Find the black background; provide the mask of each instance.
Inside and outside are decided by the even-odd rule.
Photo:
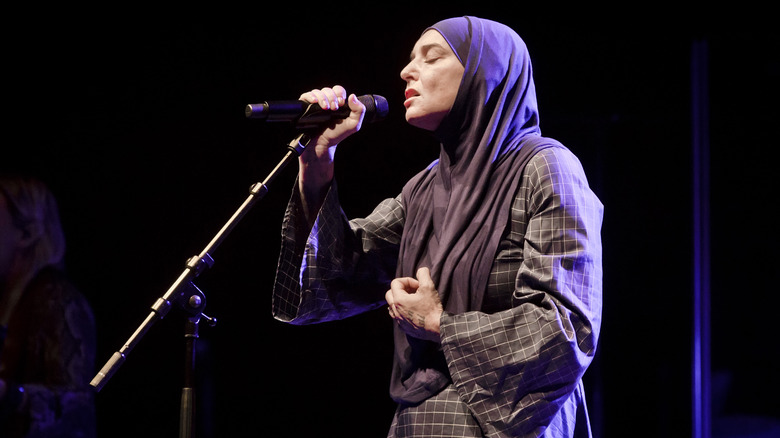
[[[367,214],[380,199],[397,194],[404,181],[437,156],[437,143],[403,121],[401,72],[416,38],[426,26],[449,16],[476,15],[510,24],[526,41],[533,60],[543,133],[562,141],[581,158],[593,188],[604,203],[604,320],[599,352],[585,379],[594,429],[599,436],[689,436],[691,431],[691,384],[693,276],[691,48],[695,41],[705,41],[709,51],[711,211],[713,410],[718,434],[725,436],[733,418],[778,415],[773,396],[780,390],[776,327],[778,271],[774,150],[777,146],[778,32],[761,24],[768,11],[756,10],[740,16],[669,12],[658,7],[608,11],[511,8],[481,2],[468,6],[370,3],[330,5],[255,5],[254,9],[190,7],[172,13],[121,5],[112,10],[9,10],[5,34],[6,134],[0,168],[36,174],[47,182],[58,198],[69,243],[68,271],[93,304],[98,324],[98,369],[121,347],[184,268],[187,258],[199,253],[246,198],[250,184],[263,180],[282,158],[294,133],[289,127],[244,119],[244,105],[266,100],[293,99],[309,89],[340,83],[353,93],[385,95],[392,109],[388,120],[366,127],[339,147],[337,156],[340,196],[349,217]],[[201,323],[197,366],[198,436],[384,436],[394,408],[387,395],[391,349],[390,323],[382,310],[339,322],[307,327],[286,326],[270,317],[270,297],[280,240],[280,225],[297,169],[286,169],[213,255],[216,263],[195,281],[208,297],[207,314],[219,320],[214,328]],[[184,317],[175,310],[152,328],[97,397],[101,437],[176,436],[184,361]]]

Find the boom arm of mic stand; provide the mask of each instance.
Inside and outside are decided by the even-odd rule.
[[[189,259],[185,269],[162,297],[158,298],[151,308],[151,312],[121,348],[115,352],[89,384],[99,392],[125,361],[128,355],[137,345],[143,337],[156,322],[164,318],[172,307],[172,303],[176,303],[186,311],[196,316],[201,316],[213,322],[214,320],[202,314],[202,310],[205,306],[205,297],[192,282],[205,268],[213,266],[213,260],[209,253],[219,246],[257,200],[262,199],[268,191],[267,187],[289,163],[299,157],[311,139],[306,132],[302,132],[288,144],[288,152],[266,178],[263,182],[252,184],[249,196],[203,250],[200,254]],[[198,299],[190,299],[197,295]]]

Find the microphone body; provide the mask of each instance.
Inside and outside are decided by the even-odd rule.
[[[335,110],[324,110],[317,104],[312,104],[299,100],[291,100],[287,101],[270,101],[254,104],[248,104],[245,109],[245,116],[248,118],[264,120],[270,122],[292,122],[298,128],[313,128],[337,119],[343,119],[349,116],[350,110],[347,104]],[[357,97],[366,108],[364,121],[370,123],[381,120],[386,117],[389,110],[387,101],[384,97],[377,95],[365,95]]]

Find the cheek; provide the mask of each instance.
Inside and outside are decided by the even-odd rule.
[[[457,95],[460,84],[462,78],[462,74],[455,72],[448,72],[447,74],[438,76],[431,84],[435,90],[430,96],[435,96],[436,105],[438,110],[449,110],[454,102]]]
[[[447,90],[448,94],[448,101],[450,108],[455,100],[457,96],[460,85],[462,81],[463,73],[462,69],[459,71],[457,71],[450,76],[446,82],[445,86]]]
[[[444,100],[441,105],[445,105],[448,111],[453,105],[457,96],[458,90],[458,86],[456,85],[448,88]]]

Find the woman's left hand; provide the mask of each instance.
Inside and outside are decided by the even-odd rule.
[[[419,269],[416,274],[417,278],[405,277],[394,279],[391,283],[391,288],[387,291],[386,296],[390,316],[394,318],[404,332],[413,337],[440,343],[440,320],[443,310],[438,292],[431,278],[429,269],[424,267]]]

